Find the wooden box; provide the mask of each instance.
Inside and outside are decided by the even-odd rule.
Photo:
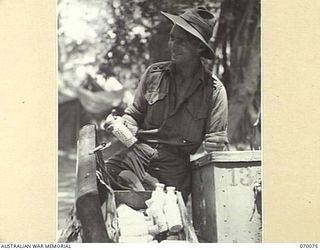
[[[192,163],[192,202],[193,224],[200,242],[228,242],[232,243],[241,242],[247,243],[254,242],[261,242],[261,230],[262,226],[261,217],[261,193],[254,192],[255,186],[259,185],[261,178],[261,151],[226,151],[211,153],[197,160]]]
[[[188,215],[180,194],[179,202],[183,217],[185,239],[190,242],[236,242],[261,242],[261,192],[258,196],[254,190],[255,184],[259,183],[261,170],[261,151],[231,151],[229,152],[215,152],[207,155],[197,160],[192,163],[192,213],[193,227],[191,221],[191,215]],[[99,183],[97,179],[97,154],[89,153],[98,145],[95,127],[90,124],[81,129],[79,140],[77,158],[77,173],[76,206],[77,219],[81,222],[81,237],[83,242],[114,242],[109,234],[115,227],[115,210],[118,203],[123,202],[137,209],[144,205],[144,201],[150,197],[151,192],[136,192],[110,191],[107,196],[99,188]]]
[[[151,191],[140,192],[126,191],[115,191],[107,186],[101,188],[102,184],[97,181],[97,165],[98,163],[97,154],[90,153],[97,145],[97,137],[96,130],[94,125],[87,125],[81,129],[78,143],[77,162],[77,174],[76,197],[76,210],[77,218],[81,224],[81,236],[82,242],[94,242],[98,243],[107,242],[111,243],[116,241],[115,235],[117,232],[117,223],[116,208],[120,203],[124,203],[137,210],[146,208],[145,201],[151,197]],[[180,234],[181,239],[191,242],[198,242],[191,220],[191,214],[188,214],[180,192],[177,192],[178,202],[184,227],[182,234]],[[106,187],[108,190],[106,193]]]
[[[141,191],[137,192],[131,191],[114,191],[114,198],[108,199],[108,203],[103,206],[102,207],[103,216],[105,220],[107,230],[110,238],[113,238],[112,231],[111,227],[115,228],[116,224],[117,224],[116,213],[115,209],[121,204],[125,204],[132,208],[136,210],[143,210],[147,208],[145,201],[151,198],[152,191]],[[186,208],[180,192],[176,192],[178,199],[178,203],[182,220],[183,226],[183,230],[179,234],[180,239],[188,242],[197,243],[198,241],[193,227],[191,221],[191,214],[189,215],[187,214],[187,210]],[[115,222],[110,223],[111,219]],[[111,234],[109,233],[111,228]]]

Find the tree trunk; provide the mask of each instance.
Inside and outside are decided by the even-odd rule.
[[[235,2],[231,0],[225,0],[223,4],[233,5],[232,11],[234,15],[232,28],[234,33],[230,35],[230,48],[231,52],[230,57],[230,79],[231,91],[229,91],[229,126],[228,131],[230,142],[237,142],[240,136],[242,141],[245,140],[245,133],[240,131],[239,127],[245,116],[250,116],[249,123],[253,124],[257,117],[258,111],[256,107],[252,108],[254,104],[256,94],[260,80],[260,13],[256,12],[260,10],[259,5],[260,4],[259,0],[243,0],[240,2]],[[230,11],[230,8],[223,8],[222,11],[226,9]],[[240,6],[243,11],[238,11]],[[222,16],[229,13],[222,13]],[[258,110],[260,107],[260,102],[259,104]]]

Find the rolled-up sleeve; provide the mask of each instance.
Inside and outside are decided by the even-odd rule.
[[[134,118],[137,122],[139,125],[143,122],[145,114],[147,108],[147,104],[144,94],[145,96],[146,86],[146,81],[148,73],[149,67],[144,73],[138,85],[137,89],[135,93],[134,99],[132,104],[128,106],[125,110],[125,114],[129,115]]]
[[[218,132],[223,132],[221,131],[227,132],[228,120],[228,102],[227,97],[226,90],[222,83],[221,82],[217,82],[216,89],[214,89],[210,102],[210,105],[208,118],[206,126],[206,134]]]

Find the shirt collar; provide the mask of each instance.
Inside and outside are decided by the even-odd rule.
[[[197,85],[201,83],[205,82],[205,81],[208,76],[205,76],[208,74],[205,69],[205,68],[201,62],[200,69],[194,77],[194,80],[198,79],[196,86]],[[175,64],[171,62],[170,62],[166,69],[170,74],[171,77],[174,77],[175,71],[176,71]]]

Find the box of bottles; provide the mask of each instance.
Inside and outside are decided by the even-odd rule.
[[[198,242],[192,223],[191,214],[188,213],[180,192],[175,191],[176,199],[179,210],[179,215],[181,219],[181,226],[172,231],[169,226],[161,230],[162,227],[157,224],[158,215],[154,217],[150,216],[148,205],[152,199],[152,191],[114,191],[113,198],[109,199],[107,204],[102,208],[109,239],[110,238],[115,242],[125,243],[144,242],[157,243],[172,242]],[[164,223],[169,223],[166,225],[171,225],[164,217]]]

